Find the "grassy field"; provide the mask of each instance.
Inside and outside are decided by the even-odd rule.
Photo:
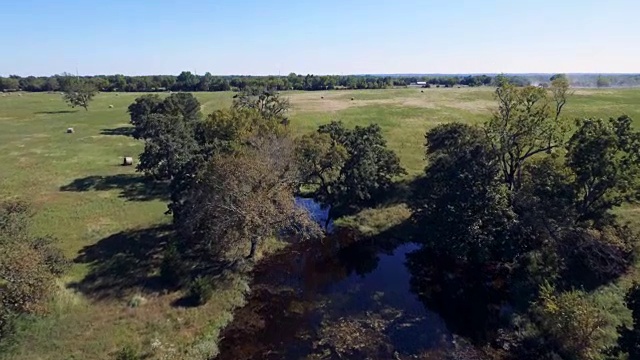
[[[59,245],[75,264],[62,282],[52,316],[23,324],[16,347],[8,357],[12,359],[105,359],[124,344],[147,348],[155,346],[158,354],[188,351],[208,351],[219,328],[230,320],[230,311],[242,301],[242,284],[235,283],[217,289],[213,300],[204,307],[186,308],[175,305],[181,294],[156,290],[153,286],[157,260],[154,256],[163,240],[163,225],[169,221],[161,191],[145,184],[132,167],[119,166],[123,156],[137,157],[143,145],[127,136],[128,126],[127,106],[140,94],[98,94],[88,111],[67,108],[58,94],[16,93],[0,97],[0,198],[22,198],[33,203],[37,211],[34,231],[40,234],[51,234],[61,240]],[[311,132],[320,124],[339,119],[349,126],[379,123],[391,148],[398,152],[404,165],[412,176],[421,172],[424,166],[423,152],[424,132],[437,124],[451,121],[480,122],[487,118],[494,105],[491,88],[465,88],[461,89],[410,89],[286,93],[292,102],[291,120],[295,133]],[[570,117],[608,117],[626,114],[634,118],[636,127],[640,127],[640,89],[577,90],[565,109]],[[205,114],[231,104],[232,93],[198,93]],[[640,213],[637,208],[620,209],[621,216],[637,223]],[[64,133],[69,126],[75,129],[74,135]],[[140,296],[145,298],[141,305],[133,299]]]

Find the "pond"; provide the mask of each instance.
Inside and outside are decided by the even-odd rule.
[[[470,325],[481,329],[485,320],[494,315],[475,311],[471,314],[463,309],[456,315],[455,302],[450,309],[447,303],[448,287],[415,280],[425,266],[410,259],[421,256],[418,245],[395,240],[358,240],[349,232],[340,232],[320,241],[295,244],[257,265],[247,304],[235,312],[233,321],[221,334],[219,359],[413,359],[417,358],[434,359],[462,348],[473,348],[450,331],[450,327],[465,326],[465,317],[472,320]],[[459,300],[469,302],[467,296],[478,295],[454,289]],[[457,276],[445,272],[438,274],[427,271],[430,276],[453,279]],[[430,308],[430,303],[440,310],[435,311]],[[453,316],[457,321],[443,318]],[[487,305],[482,298],[478,303]]]

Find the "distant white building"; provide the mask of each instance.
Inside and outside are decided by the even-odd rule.
[[[427,82],[423,81],[418,81],[416,84],[416,85],[423,86],[427,84]]]

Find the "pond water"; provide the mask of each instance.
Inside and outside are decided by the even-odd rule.
[[[320,241],[298,243],[256,265],[247,304],[235,312],[233,321],[221,334],[219,359],[437,359],[456,348],[460,348],[446,321],[425,302],[425,293],[439,293],[438,286],[430,286],[428,290],[412,285],[412,280],[422,268],[422,264],[408,266],[408,260],[420,253],[418,245],[395,240],[358,240],[349,233],[339,233]],[[463,299],[467,296],[474,295],[461,293]],[[458,317],[468,316],[462,311]],[[447,272],[445,278],[453,278]]]

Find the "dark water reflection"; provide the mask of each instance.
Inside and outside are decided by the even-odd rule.
[[[482,345],[490,341],[499,325],[500,314],[503,310],[500,286],[489,282],[481,272],[461,271],[453,263],[443,264],[441,259],[435,259],[417,245],[385,237],[357,240],[353,234],[341,232],[321,241],[298,243],[258,264],[255,270],[247,305],[235,312],[234,320],[221,334],[219,359],[442,359],[452,355],[457,359],[481,359],[470,344]],[[310,202],[300,203],[310,209],[317,220],[323,221],[324,210]]]
[[[234,321],[222,334],[220,359],[269,359],[394,358],[415,355],[430,349],[444,349],[451,345],[451,336],[443,319],[433,311],[429,311],[412,291],[409,272],[405,264],[406,254],[417,249],[415,244],[403,244],[389,250],[370,244],[353,244],[335,252],[327,239],[324,245],[299,244],[259,265],[255,272],[255,278],[247,305],[236,312]],[[341,236],[341,242],[349,242],[348,237]]]

